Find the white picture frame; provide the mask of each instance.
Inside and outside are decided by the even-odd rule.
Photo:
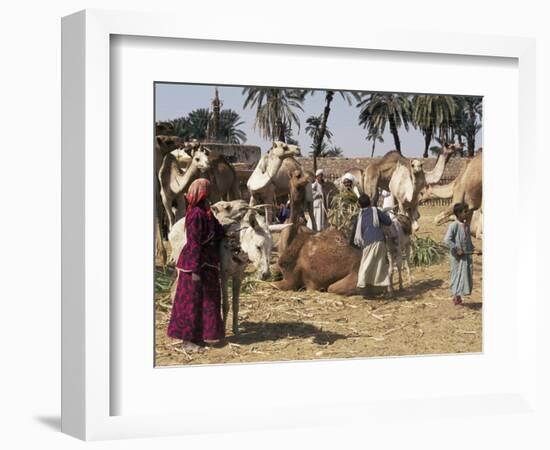
[[[470,418],[482,416],[498,418],[484,422],[495,431],[513,414],[515,420],[534,421],[541,420],[545,406],[537,403],[537,323],[536,310],[537,292],[534,285],[524,287],[522,302],[518,304],[516,351],[519,363],[516,376],[502,392],[486,394],[480,392],[460,397],[430,395],[377,399],[369,401],[350,399],[335,403],[262,405],[253,411],[234,411],[227,405],[220,408],[214,420],[205,421],[184,413],[111,415],[114,384],[110,368],[116,355],[112,355],[110,336],[117,325],[111,319],[110,299],[111,295],[110,187],[113,175],[110,166],[110,108],[113,94],[110,89],[111,35],[134,36],[246,43],[292,45],[338,49],[364,49],[419,54],[439,54],[517,59],[518,71],[519,148],[535,148],[535,44],[533,39],[509,37],[494,37],[436,33],[407,33],[371,30],[358,35],[352,31],[329,35],[310,26],[291,34],[281,34],[267,27],[261,31],[238,26],[232,21],[214,31],[204,27],[201,21],[186,21],[184,28],[180,20],[170,15],[87,10],[63,18],[62,25],[62,301],[62,431],[84,440],[161,436],[191,433],[252,430],[290,426],[304,426],[345,423],[355,426],[369,420],[402,421],[404,416],[432,420],[447,416]],[[536,169],[536,159],[520,158],[518,192],[526,215],[534,214],[534,200],[528,195],[533,189],[534,180],[528,174]],[[518,260],[533,261],[528,268],[518,266],[517,278],[526,280],[535,270],[536,244],[534,235],[528,236],[516,255]],[[245,366],[239,373],[259,373],[260,369]],[[441,364],[454,364],[446,358]],[[515,290],[510,296],[519,296]],[[396,400],[400,406],[396,413]]]

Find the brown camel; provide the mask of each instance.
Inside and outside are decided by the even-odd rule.
[[[454,204],[463,202],[468,205],[470,212],[468,220],[471,221],[472,214],[477,210],[482,208],[482,152],[478,152],[462,170],[452,183],[445,185],[434,185],[428,186],[422,196],[422,201],[432,198],[448,198],[452,197],[452,205],[436,216],[434,221],[437,225],[441,225],[449,220],[453,214],[453,208]]]
[[[278,289],[285,290],[297,290],[304,287],[308,290],[324,290],[343,295],[352,295],[357,292],[357,272],[359,268],[361,256],[361,251],[351,246],[343,233],[333,228],[316,233],[303,225],[303,196],[305,196],[305,186],[310,182],[301,170],[293,171],[290,178],[291,206],[291,218],[286,222],[291,222],[292,226],[281,232],[279,247],[279,266],[283,275],[283,280],[272,284]]]

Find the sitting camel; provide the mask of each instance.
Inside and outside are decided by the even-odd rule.
[[[279,141],[274,141],[271,148],[260,160],[247,182],[247,186],[251,195],[250,204],[262,203],[277,204],[276,198],[287,196],[289,193],[289,188],[290,174],[296,170],[302,170],[302,167],[294,157],[300,155],[300,151],[299,147]],[[305,203],[304,207],[312,221],[312,229],[316,231],[317,227],[313,212],[313,196],[311,183],[306,188],[306,194],[304,198]],[[268,214],[268,220],[269,222],[272,214]]]
[[[230,202],[222,201],[212,205],[212,211],[224,227],[226,236],[222,239],[220,247],[220,270],[223,320],[226,325],[229,310],[228,291],[228,279],[232,278],[232,293],[233,333],[238,335],[238,319],[240,288],[248,262],[252,262],[258,273],[260,279],[264,280],[270,276],[270,264],[273,241],[270,227],[266,225],[265,220],[252,208],[245,202],[240,200]],[[181,218],[174,226],[169,234],[169,240],[172,248],[171,261],[176,262],[186,242],[185,218]]]
[[[304,287],[308,290],[326,290],[331,293],[342,295],[354,295],[359,293],[357,286],[359,265],[361,261],[362,251],[350,244],[349,240],[340,230],[330,229],[315,233],[301,224],[300,197],[304,188],[303,175],[300,171],[294,171],[291,177],[291,226],[280,234],[284,249],[279,251],[279,264],[283,277],[282,281],[271,283],[275,288],[283,290],[298,290]],[[394,260],[397,264],[400,277],[400,288],[402,287],[401,270],[401,255],[406,254],[406,265],[410,279],[410,271],[408,267],[408,260],[411,230],[410,221],[407,217],[398,216],[398,239],[390,247],[392,252],[389,256],[391,261],[393,274]],[[393,285],[389,285],[388,291],[393,292]]]

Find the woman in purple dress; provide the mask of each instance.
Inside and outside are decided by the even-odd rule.
[[[188,202],[188,207],[185,218],[186,224],[186,243],[179,256],[176,267],[178,271],[177,287],[167,331],[169,337],[183,340],[183,349],[187,351],[194,351],[199,349],[204,342],[217,341],[224,338],[224,330],[221,312],[221,298],[219,268],[219,241],[224,236],[223,228],[211,212],[207,198],[210,182],[206,179],[201,178],[194,181],[189,188],[186,198]]]

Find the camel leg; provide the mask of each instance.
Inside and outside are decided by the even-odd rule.
[[[234,277],[232,287],[232,312],[233,316],[232,331],[235,336],[239,334],[238,322],[239,304],[240,289],[242,280],[241,277]]]
[[[167,195],[163,188],[160,193],[162,202],[163,205],[165,210],[168,217],[169,225],[169,226],[170,231],[174,224],[174,221],[175,217],[172,211],[172,197]]]
[[[185,216],[187,206],[187,202],[183,193],[180,193],[178,197],[177,198],[177,207],[175,216],[175,220],[176,222]]]
[[[301,270],[296,270],[291,273],[283,273],[283,280],[271,283],[271,285],[277,289],[282,290],[298,290],[301,286]]]
[[[454,206],[451,206],[439,214],[435,217],[434,222],[437,225],[441,225],[447,221],[448,221],[450,217],[454,214],[453,207]]]
[[[229,306],[228,299],[228,274],[224,271],[222,271],[221,278],[221,283],[222,305],[222,316],[224,331],[226,328]]]
[[[155,232],[156,246],[157,256],[160,256],[162,266],[164,271],[166,269],[167,261],[167,253],[162,239],[158,217],[155,217]]]
[[[327,292],[336,294],[340,295],[349,296],[357,294],[358,292],[357,284],[358,278],[357,270],[353,270],[350,274],[338,281],[332,284],[328,287]]]

